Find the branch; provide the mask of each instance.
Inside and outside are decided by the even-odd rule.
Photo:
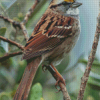
[[[25,40],[28,41],[28,36],[27,31],[24,25],[9,18],[5,17],[0,14],[0,18],[1,18],[5,21],[11,23],[16,30],[16,26],[17,27],[20,29],[22,29],[22,31],[25,37]]]
[[[24,19],[22,23],[23,23],[24,26],[27,22],[29,18],[32,14],[34,11],[34,10],[38,4],[39,4],[40,0],[35,0],[35,3],[33,5],[26,14]]]
[[[24,35],[26,41],[28,41],[29,37],[25,26],[23,23],[20,23],[20,26]]]
[[[5,17],[4,16],[0,14],[0,18],[2,18],[5,22],[9,22],[10,23],[16,28],[17,27],[21,29],[20,24],[20,23],[13,20],[9,18]]]
[[[29,18],[32,14],[34,11],[34,10],[40,1],[41,0],[35,0],[35,4],[33,4],[33,5],[26,14],[24,20],[20,23],[21,27],[22,30],[26,40],[27,42],[29,37],[25,26],[25,25],[27,22]]]
[[[87,66],[84,74],[81,80],[81,83],[79,92],[77,100],[83,100],[84,94],[84,93],[86,86],[89,76],[89,74],[91,70],[92,65],[95,57],[96,52],[99,39],[100,31],[100,13],[97,19],[98,19],[98,21],[96,31],[93,43],[91,52],[90,53],[88,60]]]
[[[60,87],[63,94],[63,96],[64,100],[71,100],[67,90],[65,85],[63,83],[59,82],[59,87]]]
[[[9,39],[5,38],[1,36],[0,35],[0,39],[13,45],[17,46],[19,49],[24,50],[24,47],[18,43]]]
[[[10,58],[11,57],[18,56],[16,55],[21,55],[22,53],[22,51],[17,52],[12,53],[8,54],[4,55],[6,56],[0,57],[0,62],[4,61]]]

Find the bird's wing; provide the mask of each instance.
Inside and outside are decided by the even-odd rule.
[[[24,54],[22,59],[29,59],[34,57],[39,56],[44,53],[46,53],[52,50],[59,45],[65,40],[65,38],[69,37],[72,32],[72,28],[70,27],[55,26],[55,27],[52,28],[52,29],[45,32],[44,30],[39,32],[33,36],[31,36],[29,40],[25,46]]]

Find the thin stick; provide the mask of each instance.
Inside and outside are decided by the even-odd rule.
[[[87,66],[84,74],[81,80],[81,83],[79,92],[77,100],[83,100],[84,94],[84,93],[86,86],[89,76],[89,74],[91,70],[92,65],[95,57],[96,52],[99,39],[100,31],[100,13],[97,19],[98,19],[98,21],[96,31],[93,43],[91,52],[90,53],[88,60]]]
[[[21,28],[24,35],[26,41],[28,41],[29,38],[28,33],[24,24],[22,23],[20,23]]]
[[[22,51],[17,52],[12,53],[8,54],[4,55],[6,56],[0,57],[0,62],[4,61],[10,58],[11,57],[18,56],[16,55],[21,55],[22,53]]]
[[[13,23],[13,20],[9,18],[5,17],[4,16],[0,14],[0,18],[1,18],[5,21],[11,23]]]
[[[17,27],[21,29],[20,24],[20,23],[13,20],[9,18],[5,17],[4,16],[0,14],[0,18],[1,18],[5,21],[10,23],[16,28]]]
[[[24,23],[20,23],[13,20],[9,18],[5,17],[1,15],[0,14],[0,18],[1,18],[5,21],[11,23],[16,30],[16,28],[17,26],[20,30],[21,28],[24,35],[26,41],[28,41],[28,34],[26,29],[24,25],[22,24]]]
[[[59,82],[59,87],[60,87],[63,94],[63,96],[64,100],[71,100],[66,87],[63,83]]]
[[[34,11],[34,10],[38,4],[39,4],[40,0],[35,0],[35,3],[33,5],[26,14],[24,19],[22,23],[23,23],[24,26],[27,22],[29,18],[32,14]]]
[[[27,22],[30,16],[31,16],[34,11],[34,10],[40,1],[41,0],[35,0],[35,3],[33,5],[26,14],[24,20],[20,23],[21,27],[22,30],[26,40],[27,42],[29,38],[25,25]]]
[[[0,39],[13,45],[17,46],[19,49],[24,50],[24,47],[18,43],[9,39],[5,38],[1,36],[0,35]]]

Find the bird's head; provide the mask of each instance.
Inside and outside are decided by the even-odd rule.
[[[59,12],[64,15],[66,16],[77,15],[79,14],[79,12],[77,8],[83,4],[75,1],[77,0],[53,0],[52,4],[54,5],[50,5],[52,6],[50,8],[55,10],[55,11]]]

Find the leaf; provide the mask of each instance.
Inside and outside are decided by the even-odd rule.
[[[0,57],[4,55],[5,53],[5,51],[3,47],[1,45],[0,48]]]
[[[95,77],[91,77],[90,75],[88,82],[89,86],[90,84],[92,88],[96,90],[100,90],[100,76]],[[98,79],[98,77],[99,77],[99,78]]]
[[[4,49],[7,53],[8,51],[8,43],[4,41],[1,41],[1,45]]]
[[[40,98],[40,100],[45,100],[42,98]]]
[[[7,43],[3,41],[1,41],[1,43],[0,52],[1,50],[0,55],[1,57],[1,53],[4,52],[3,47],[7,53],[8,49],[8,43]],[[6,32],[7,28],[6,30],[6,27],[2,27],[1,29],[0,27],[0,36],[4,36]]]
[[[42,97],[42,87],[40,83],[35,84],[32,88],[30,93],[30,97],[29,100],[44,100]]]
[[[2,0],[1,4],[3,7],[3,8],[7,9],[11,7],[17,0]]]
[[[11,100],[11,96],[10,93],[5,92],[1,92],[3,93],[0,93],[0,100]]]
[[[99,90],[100,92],[99,88],[98,91],[95,86],[92,86],[89,84],[88,83],[84,94],[84,100],[100,100],[100,93]]]
[[[100,75],[100,63],[98,59],[96,58],[95,57],[91,70],[92,72],[97,74]],[[88,62],[88,59],[85,58],[89,58],[84,56],[81,58],[79,58],[78,63],[82,63],[81,64],[85,66],[83,67],[86,67]]]
[[[6,31],[6,27],[2,27],[1,29],[0,27],[0,36],[4,36]]]

